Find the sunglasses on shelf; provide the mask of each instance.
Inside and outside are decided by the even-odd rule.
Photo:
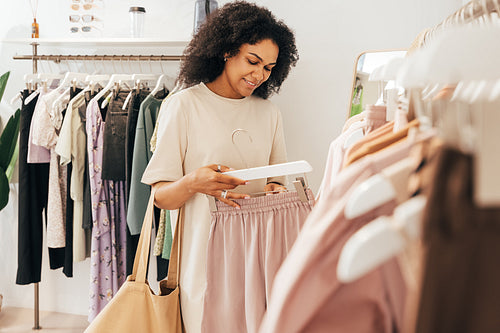
[[[74,3],[72,4],[71,5],[71,9],[74,10],[80,10],[81,6],[84,10],[89,10],[98,6],[92,3],[86,3],[82,4],[78,3]]]
[[[70,15],[69,18],[70,22],[76,23],[80,21],[81,18],[82,22],[88,23],[93,21],[97,21],[97,19],[95,16],[91,15]]]
[[[94,31],[95,30],[99,30],[95,27],[91,26],[80,26],[82,27],[72,26],[74,27],[70,27],[70,32],[73,33],[78,33],[79,31],[87,33],[88,32]]]

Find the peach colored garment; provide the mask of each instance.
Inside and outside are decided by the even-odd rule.
[[[344,146],[344,144],[349,137],[355,132],[362,129],[366,126],[366,121],[364,120],[362,121],[356,122],[351,125],[348,130],[339,135],[330,145],[329,149],[323,177],[320,187],[317,194],[316,200],[318,200],[321,195],[323,191],[329,191],[334,179],[336,178],[341,170],[345,155],[346,149]]]
[[[331,144],[329,150],[323,178],[317,195],[316,199],[320,198],[322,192],[330,187],[332,183],[332,179],[336,177],[341,170],[346,156],[346,152],[348,148],[345,147],[345,143],[353,133],[362,128],[363,128],[365,136],[375,131],[386,124],[386,106],[380,106],[368,105],[366,111],[363,112],[363,120],[361,121],[351,123],[348,129],[344,130]],[[350,120],[360,115],[356,115],[349,119]]]
[[[267,196],[263,196],[244,200],[237,200],[242,209],[236,209],[217,201],[218,210],[212,213],[211,226],[207,252],[207,288],[205,293],[202,326],[202,332],[210,333],[215,332],[257,332],[266,309],[275,275],[292,246],[313,205],[313,200],[302,202],[295,191]],[[309,189],[308,198],[314,198],[312,193]]]
[[[361,278],[349,284],[339,282],[336,275],[337,264],[343,245],[357,230],[379,216],[391,213],[396,203],[392,201],[353,220],[347,220],[343,213],[346,202],[353,189],[363,181],[390,165],[408,156],[410,149],[408,142],[403,142],[364,159],[344,170],[336,181],[330,192],[324,194],[307,219],[292,249],[276,275],[267,311],[260,328],[260,333],[330,332],[365,333],[392,333],[401,329],[405,305],[406,287],[397,260],[393,258]]]
[[[392,132],[393,130],[394,123],[395,122],[391,121],[382,126],[368,134],[362,139],[357,142],[347,149],[343,162],[343,168],[348,167],[348,160],[360,149],[365,145],[370,142],[374,140]]]
[[[347,161],[347,165],[351,164],[367,155],[375,153],[396,143],[406,138],[408,134],[409,129],[418,125],[420,121],[414,120],[398,132],[392,133],[387,134],[380,137],[367,143],[361,148],[352,155]]]

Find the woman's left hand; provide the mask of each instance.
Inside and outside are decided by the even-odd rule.
[[[270,195],[280,193],[286,192],[286,190],[287,190],[285,186],[275,183],[270,183],[266,185],[265,184],[264,190],[265,192],[269,192],[271,193],[266,193],[266,195]]]

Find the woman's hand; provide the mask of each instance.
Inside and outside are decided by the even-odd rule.
[[[238,178],[223,174],[223,172],[234,170],[226,166],[213,164],[198,169],[186,175],[188,190],[192,193],[204,193],[215,197],[227,204],[239,209],[239,205],[230,199],[241,199],[250,197],[246,194],[236,193],[228,191],[238,186],[247,184],[247,182]]]
[[[288,189],[284,186],[280,184],[276,183],[267,183],[269,184],[265,185],[264,190],[265,192],[269,192],[271,193],[266,193],[266,195],[270,195],[280,193],[286,192],[287,190]]]

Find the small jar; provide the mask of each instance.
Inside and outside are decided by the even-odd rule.
[[[144,31],[144,25],[145,15],[146,11],[144,7],[130,7],[129,11],[130,17],[130,29],[131,37],[138,38],[143,37]]]
[[[214,11],[218,8],[218,4],[216,0],[196,0],[195,4],[194,17],[194,33],[196,33],[201,24],[205,22],[207,17],[210,13]]]

